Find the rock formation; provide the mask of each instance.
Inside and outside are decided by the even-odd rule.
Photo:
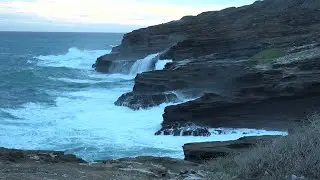
[[[279,129],[286,130],[297,124],[302,119],[319,108],[320,96],[319,92],[320,48],[320,1],[314,0],[266,0],[257,1],[251,5],[235,8],[230,8],[219,11],[205,12],[195,16],[186,16],[179,20],[134,31],[125,35],[121,45],[114,47],[111,54],[99,57],[94,67],[100,72],[111,73],[110,66],[117,64],[130,65],[137,59],[143,58],[150,54],[161,53],[159,59],[173,59],[172,63],[167,64],[164,70],[144,72],[136,76],[133,91],[120,97],[116,104],[128,106],[133,109],[148,108],[165,102],[176,102],[174,95],[168,100],[167,95],[174,91],[183,94],[184,96],[197,99],[177,105],[167,107],[163,116],[163,130],[176,124],[192,123],[199,126],[211,127],[252,128]]]
[[[258,137],[246,137],[238,139],[238,140],[222,142],[211,142],[197,143],[193,143],[185,144],[183,147],[185,156],[185,160],[195,162],[201,162],[214,159],[216,158],[225,157],[246,151],[259,143],[266,143],[270,142],[274,139],[278,137],[276,136],[262,136]]]

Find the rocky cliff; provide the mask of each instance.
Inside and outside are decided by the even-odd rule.
[[[124,105],[134,109],[147,108],[166,102],[175,102],[179,100],[171,92],[179,93],[188,98],[198,98],[191,101],[177,105],[167,107],[163,116],[163,127],[172,127],[176,124],[192,123],[196,125],[208,127],[238,127],[276,129],[287,129],[298,124],[308,114],[318,110],[320,103],[319,85],[320,55],[320,0],[265,0],[256,2],[251,5],[235,8],[229,8],[221,11],[205,12],[196,16],[187,16],[179,20],[134,31],[125,35],[121,45],[113,48],[112,53],[99,58],[94,66],[97,71],[111,73],[115,71],[114,66],[121,65],[121,70],[115,69],[125,74],[127,68],[137,59],[145,58],[148,54],[160,53],[159,59],[172,59],[172,63],[167,64],[164,70],[144,72],[136,76],[133,91],[121,97],[115,104]]]

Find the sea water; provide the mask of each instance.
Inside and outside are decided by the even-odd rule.
[[[26,149],[59,150],[75,154],[87,160],[109,159],[149,155],[183,158],[182,145],[189,142],[218,141],[233,140],[243,136],[273,134],[283,134],[283,132],[269,132],[261,130],[239,129],[229,129],[226,134],[207,137],[189,137],[155,136],[154,133],[161,128],[162,115],[167,104],[145,110],[135,111],[125,107],[118,107],[113,104],[121,94],[131,91],[134,84],[133,80],[136,74],[145,71],[150,71],[152,67],[158,70],[164,68],[166,62],[171,60],[157,62],[154,66],[150,65],[158,54],[153,54],[136,62],[127,74],[101,74],[94,71],[91,66],[99,56],[110,53],[113,46],[120,44],[123,34],[97,33],[54,33],[0,32],[0,147]]]

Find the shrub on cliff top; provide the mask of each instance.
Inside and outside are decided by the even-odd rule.
[[[242,179],[283,179],[287,176],[293,175],[302,176],[312,179],[320,179],[320,115],[314,115],[310,118],[310,124],[304,127],[294,134],[276,139],[270,144],[260,144],[249,151],[241,154],[234,157],[234,162],[237,166],[237,174]]]

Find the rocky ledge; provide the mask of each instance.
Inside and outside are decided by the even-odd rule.
[[[238,139],[238,140],[222,142],[212,142],[196,143],[192,143],[186,144],[183,146],[185,158],[185,160],[189,161],[198,162],[202,162],[210,160],[217,158],[226,157],[240,153],[245,151],[255,146],[259,143],[269,143],[276,138],[280,137],[278,136],[262,136],[258,137],[246,137]]]
[[[319,110],[320,88],[320,17],[320,1],[312,0],[266,0],[257,1],[251,5],[235,8],[230,8],[219,11],[205,12],[195,16],[186,16],[179,20],[134,31],[125,35],[121,45],[114,47],[111,54],[98,58],[95,67],[97,71],[108,73],[113,72],[113,66],[121,64],[125,66],[150,54],[160,53],[159,59],[170,59],[174,62],[167,64],[163,70],[151,71],[141,73],[136,76],[133,91],[120,97],[116,103],[133,109],[148,108],[169,102],[176,102],[176,96],[167,93],[174,92],[180,94],[186,98],[195,99],[184,103],[167,107],[163,116],[163,128],[155,134],[167,134],[176,127],[173,134],[179,134],[181,127],[175,125],[192,123],[198,126],[208,127],[255,128],[287,130],[297,125],[310,113]]]
[[[92,162],[87,162],[82,159],[78,158],[74,155],[56,151],[37,151],[23,150],[0,148],[0,179],[23,179],[27,180],[54,179],[113,179],[118,180],[141,179],[168,179],[172,180],[203,179],[211,179],[212,170],[203,162],[209,160],[220,157],[225,157],[234,153],[240,153],[260,142],[267,142],[276,137],[263,136],[257,137],[243,138],[238,140],[225,142],[194,143],[184,145],[185,160],[162,157],[147,157],[125,158],[114,160],[103,160]],[[222,175],[217,174],[217,178]]]

